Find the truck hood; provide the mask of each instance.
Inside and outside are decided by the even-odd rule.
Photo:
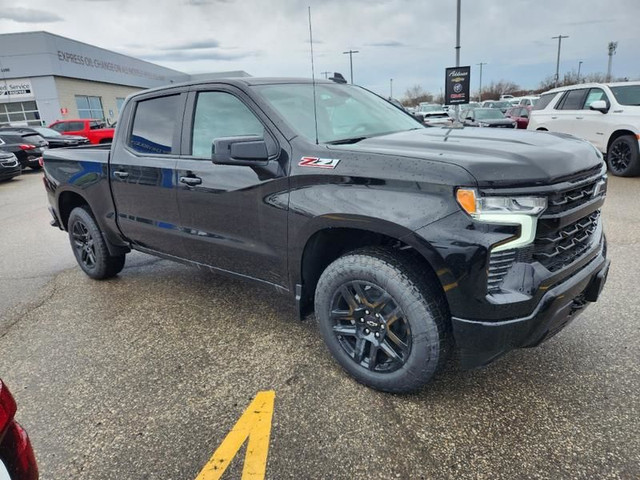
[[[588,143],[570,135],[545,132],[533,132],[521,130],[468,127],[464,128],[436,128],[420,129],[369,138],[352,145],[341,145],[331,149],[365,153],[373,153],[408,157],[452,164],[464,168],[477,180],[479,186],[521,186],[542,185],[557,182],[603,165],[601,154]]]

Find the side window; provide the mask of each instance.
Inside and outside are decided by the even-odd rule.
[[[604,100],[609,107],[610,103],[607,96],[603,90],[599,88],[591,88],[586,98],[583,108],[584,109],[588,110],[591,104],[596,101],[600,100]]]
[[[63,132],[66,131],[66,123],[62,122],[63,123],[58,123],[51,126],[51,128],[59,132]]]
[[[559,109],[564,110],[578,110],[582,109],[583,104],[586,91],[585,89],[578,89],[576,90],[570,90],[565,96],[559,108]]]
[[[540,98],[535,104],[533,109],[536,110],[541,110],[545,108],[554,99],[556,95],[556,93],[549,93],[551,94],[546,94],[541,96]]]
[[[150,99],[137,102],[132,129],[128,144],[131,148],[137,152],[148,154],[170,154],[174,147],[173,142],[175,130],[178,119],[178,111],[180,104],[180,94]]]
[[[66,123],[65,131],[80,131],[84,130],[84,123],[82,122],[70,122]]]
[[[224,92],[202,92],[198,94],[195,110],[192,137],[192,155],[204,158],[211,158],[213,141],[218,138],[236,136],[249,136],[253,135],[264,138],[264,126],[247,106],[234,95]]]

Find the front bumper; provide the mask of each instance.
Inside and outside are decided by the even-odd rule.
[[[519,348],[536,346],[561,330],[580,314],[588,302],[596,302],[605,284],[610,262],[604,255],[605,248],[590,263],[570,277],[548,291],[542,298],[533,312],[529,316],[502,321],[482,321],[453,317],[452,322],[454,337],[461,356],[461,364],[463,368],[472,368],[485,365],[511,350]]]

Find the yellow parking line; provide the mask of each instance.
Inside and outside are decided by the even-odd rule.
[[[242,480],[255,480],[264,479],[265,475],[275,397],[275,391],[260,391],[256,396],[199,474],[195,480],[216,480],[220,479],[225,470],[248,438],[248,442],[243,469]]]

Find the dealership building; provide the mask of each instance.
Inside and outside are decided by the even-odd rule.
[[[111,123],[116,121],[125,98],[132,93],[149,88],[196,79],[204,79],[225,76],[248,76],[244,71],[192,75],[46,32],[27,32],[25,33],[0,34],[0,125],[47,125],[59,119],[86,118],[99,118]]]

